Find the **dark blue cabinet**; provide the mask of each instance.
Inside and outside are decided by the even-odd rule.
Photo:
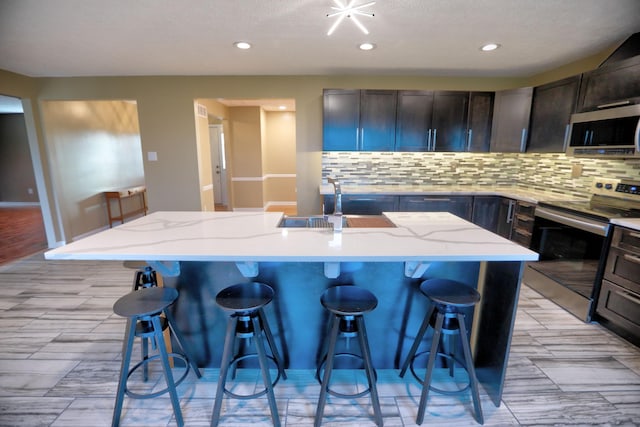
[[[352,194],[346,195],[342,194],[342,213],[354,215],[379,215],[383,212],[393,212],[398,211],[398,196],[374,194]],[[324,212],[328,214],[334,212],[335,197],[332,195],[323,195]]]
[[[328,89],[323,92],[323,151],[392,151],[395,144],[397,91],[391,90],[352,90]]]
[[[398,212],[449,212],[471,222],[473,205],[473,196],[399,196]]]

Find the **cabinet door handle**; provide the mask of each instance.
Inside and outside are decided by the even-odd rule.
[[[613,107],[621,106],[630,104],[631,102],[630,100],[626,100],[624,101],[620,101],[606,104],[598,105],[597,108],[600,109],[608,108]]]
[[[589,137],[588,145],[592,145],[593,143],[593,139],[594,131],[592,130],[588,132],[590,136]]]
[[[520,152],[524,153],[526,150],[526,141],[527,129],[525,128],[523,128],[521,134],[521,139]]]
[[[426,197],[419,200],[410,200],[410,202],[418,203],[424,201],[451,201],[451,199],[449,198],[444,198],[436,197],[432,198],[428,197]]]
[[[507,223],[511,223],[513,221],[514,215],[514,210],[515,202],[511,200],[509,202],[509,206],[507,216]]]
[[[433,129],[433,142],[432,151],[436,151],[437,135],[437,129]]]
[[[431,151],[432,128],[428,130],[427,147],[427,151]]]
[[[640,257],[635,256],[627,254],[626,253],[623,257],[624,259],[628,261],[636,264],[640,264]]]
[[[619,296],[632,302],[638,305],[640,305],[640,298],[635,297],[635,296],[623,291],[615,291],[615,293]]]
[[[360,128],[358,127],[356,127],[356,149],[357,151],[360,147]]]
[[[361,128],[361,148],[363,151],[364,147],[364,141],[365,137],[364,132],[364,128]]]
[[[472,133],[472,129],[470,129],[468,130],[467,147],[467,151],[471,151]]]

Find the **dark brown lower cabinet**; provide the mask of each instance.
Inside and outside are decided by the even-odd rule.
[[[611,245],[606,264],[604,277],[598,299],[596,311],[601,323],[635,344],[640,346],[640,231],[616,226],[614,232]]]

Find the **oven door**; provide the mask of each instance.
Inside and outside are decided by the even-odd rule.
[[[594,301],[598,293],[608,246],[609,223],[576,214],[542,207],[536,207],[531,249],[539,253],[539,261],[528,263],[523,280],[528,285],[584,321],[590,321],[594,308]]]

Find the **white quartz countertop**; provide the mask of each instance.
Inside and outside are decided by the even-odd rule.
[[[640,231],[640,218],[620,218],[616,219],[612,219],[611,222],[612,224],[625,227],[636,230]]]
[[[501,196],[532,203],[536,203],[542,201],[567,201],[567,195],[562,193],[546,191],[529,190],[512,186],[451,185],[341,185],[341,191],[343,195],[358,194],[399,195],[417,196],[422,195],[456,195],[463,196],[467,195],[474,196]],[[334,195],[334,190],[332,184],[320,184],[319,191],[321,195]]]
[[[258,262],[279,261],[332,262],[349,261],[372,262],[421,261],[514,261],[537,260],[536,253],[451,214],[442,212],[393,212],[384,214],[397,226],[393,228],[344,228],[342,232],[335,232],[331,229],[277,228],[282,213],[244,212],[156,212],[108,230],[100,232],[45,253],[45,259],[173,261],[223,261]]]

